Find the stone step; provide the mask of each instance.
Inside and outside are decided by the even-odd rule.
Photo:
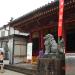
[[[5,67],[3,68],[14,71],[25,74],[30,75],[36,75],[36,70],[32,69],[28,69],[23,67],[24,68],[20,67],[11,65],[5,65]]]

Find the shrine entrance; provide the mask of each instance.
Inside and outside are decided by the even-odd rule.
[[[57,26],[53,27],[50,27],[42,29],[44,28],[41,28],[40,32],[39,30],[35,31],[34,31],[30,34],[30,38],[29,41],[31,38],[32,46],[32,62],[37,62],[37,58],[39,54],[39,52],[42,48],[44,53],[45,51],[44,40],[44,36],[48,34],[52,34],[54,37],[57,43],[58,40],[57,35]]]
[[[39,38],[33,38],[32,41],[33,44],[32,48],[32,52],[33,56],[37,56],[39,51]]]
[[[31,39],[32,43],[32,63],[35,62],[39,52],[39,32],[33,32],[32,35],[32,41]]]

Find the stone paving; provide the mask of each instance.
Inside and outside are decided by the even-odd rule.
[[[8,70],[4,70],[6,71],[3,73],[0,72],[0,75],[27,75],[25,74],[24,74],[12,71]]]

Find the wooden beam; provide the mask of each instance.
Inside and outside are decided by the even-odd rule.
[[[38,21],[37,21],[37,17],[39,20],[43,18],[46,18],[48,15],[49,17],[52,16],[54,19],[56,17],[58,18],[57,16],[59,15],[57,14],[58,13],[58,6],[53,8],[51,8],[51,10],[48,9],[48,10],[44,11],[44,12],[37,13],[31,17],[27,19],[14,24],[12,26],[17,29],[22,29],[24,26],[26,30],[26,26],[28,28],[29,26],[31,26],[31,25],[33,26],[32,23],[34,24],[35,21],[37,21],[38,25],[39,25]],[[64,18],[66,18],[70,16],[71,10],[75,11],[75,10],[72,9],[75,8],[75,1],[73,0],[71,2],[69,1],[65,4],[65,13],[64,13]],[[66,15],[68,15],[67,17]],[[71,5],[69,6],[69,5]],[[53,13],[53,12],[55,12]],[[50,14],[50,13],[52,13]],[[66,17],[65,16],[66,16]],[[65,20],[65,19],[64,19]],[[40,22],[40,21],[39,21]],[[31,23],[31,24],[30,23]],[[42,24],[42,23],[41,23]]]

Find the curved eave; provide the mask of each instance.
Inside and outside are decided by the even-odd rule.
[[[29,32],[31,28],[33,28],[37,27],[31,24],[33,23],[34,25],[34,23],[40,27],[40,24],[39,26],[37,22],[37,24],[35,23],[39,20],[37,19],[42,19],[46,18],[45,21],[46,19],[52,17],[50,18],[58,18],[58,12],[59,8],[58,10],[58,4],[60,3],[56,2],[54,3],[50,5],[51,4],[45,5],[45,6],[38,9],[26,15],[25,15],[18,19],[14,21],[10,22],[10,26],[14,27],[16,29],[21,30],[19,31]],[[74,13],[75,11],[75,10],[72,9],[75,9],[75,0],[68,0],[70,1],[66,0],[64,6],[65,10],[64,8],[64,18],[66,18],[65,16],[68,14],[69,16],[70,12],[69,10],[73,10]],[[42,22],[42,20],[40,21]],[[57,17],[55,17],[55,16],[56,16]],[[64,20],[65,20],[66,19],[64,19]],[[56,21],[57,21],[57,20],[56,19]],[[48,22],[49,22],[49,21],[48,20]],[[42,24],[43,23],[41,23],[41,24]],[[34,27],[32,27],[32,26],[33,26]]]

